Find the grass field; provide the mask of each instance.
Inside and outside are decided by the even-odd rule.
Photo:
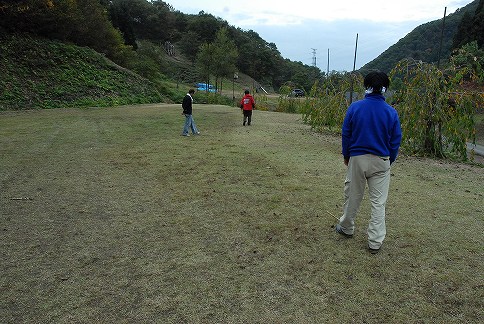
[[[239,109],[222,106],[195,105],[194,114],[201,136],[180,137],[184,120],[179,105],[144,105],[107,108],[0,112],[0,323],[483,323],[483,271],[484,169],[480,166],[401,156],[392,167],[392,180],[387,210],[387,237],[380,253],[372,256],[367,251],[366,231],[369,209],[367,196],[362,204],[354,239],[345,239],[335,233],[333,227],[342,209],[342,193],[345,168],[340,153],[340,139],[334,136],[314,133],[300,121],[300,115],[255,111],[252,126],[243,128]]]

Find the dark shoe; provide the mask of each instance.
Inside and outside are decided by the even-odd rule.
[[[243,124],[244,127],[246,125],[246,121],[244,121]]]
[[[335,227],[335,231],[343,236],[347,238],[352,238],[353,236],[353,234],[348,234],[344,232],[343,232],[342,228],[338,223]]]
[[[375,254],[379,253],[380,249],[381,248],[375,249],[368,247],[368,249],[371,254]]]

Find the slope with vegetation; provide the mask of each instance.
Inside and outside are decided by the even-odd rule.
[[[57,41],[34,38],[23,35],[8,35],[1,39],[1,50],[5,57],[0,63],[2,74],[0,85],[2,92],[0,96],[0,110],[14,109],[19,110],[26,109],[95,106],[111,106],[115,105],[166,101],[167,100],[156,88],[152,82],[126,69],[122,68],[98,53],[89,48],[70,45]]]

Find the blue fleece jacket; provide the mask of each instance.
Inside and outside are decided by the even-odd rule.
[[[352,156],[371,154],[379,156],[388,156],[390,159],[390,163],[393,163],[397,157],[402,135],[399,118],[395,109],[385,102],[384,96],[379,94],[366,94],[364,99],[351,104],[348,109],[342,127],[342,153],[345,159],[349,159]]]

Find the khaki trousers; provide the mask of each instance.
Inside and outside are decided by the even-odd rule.
[[[363,197],[366,184],[368,184],[369,192],[369,198],[371,205],[371,216],[368,228],[368,244],[371,249],[379,249],[386,235],[385,216],[385,207],[388,196],[388,192],[390,183],[390,162],[388,157],[381,157],[370,154],[365,155],[355,156],[350,158],[347,170],[344,189],[344,199],[343,214],[340,219],[340,225],[345,233],[349,234],[353,234],[355,229],[355,219]]]

